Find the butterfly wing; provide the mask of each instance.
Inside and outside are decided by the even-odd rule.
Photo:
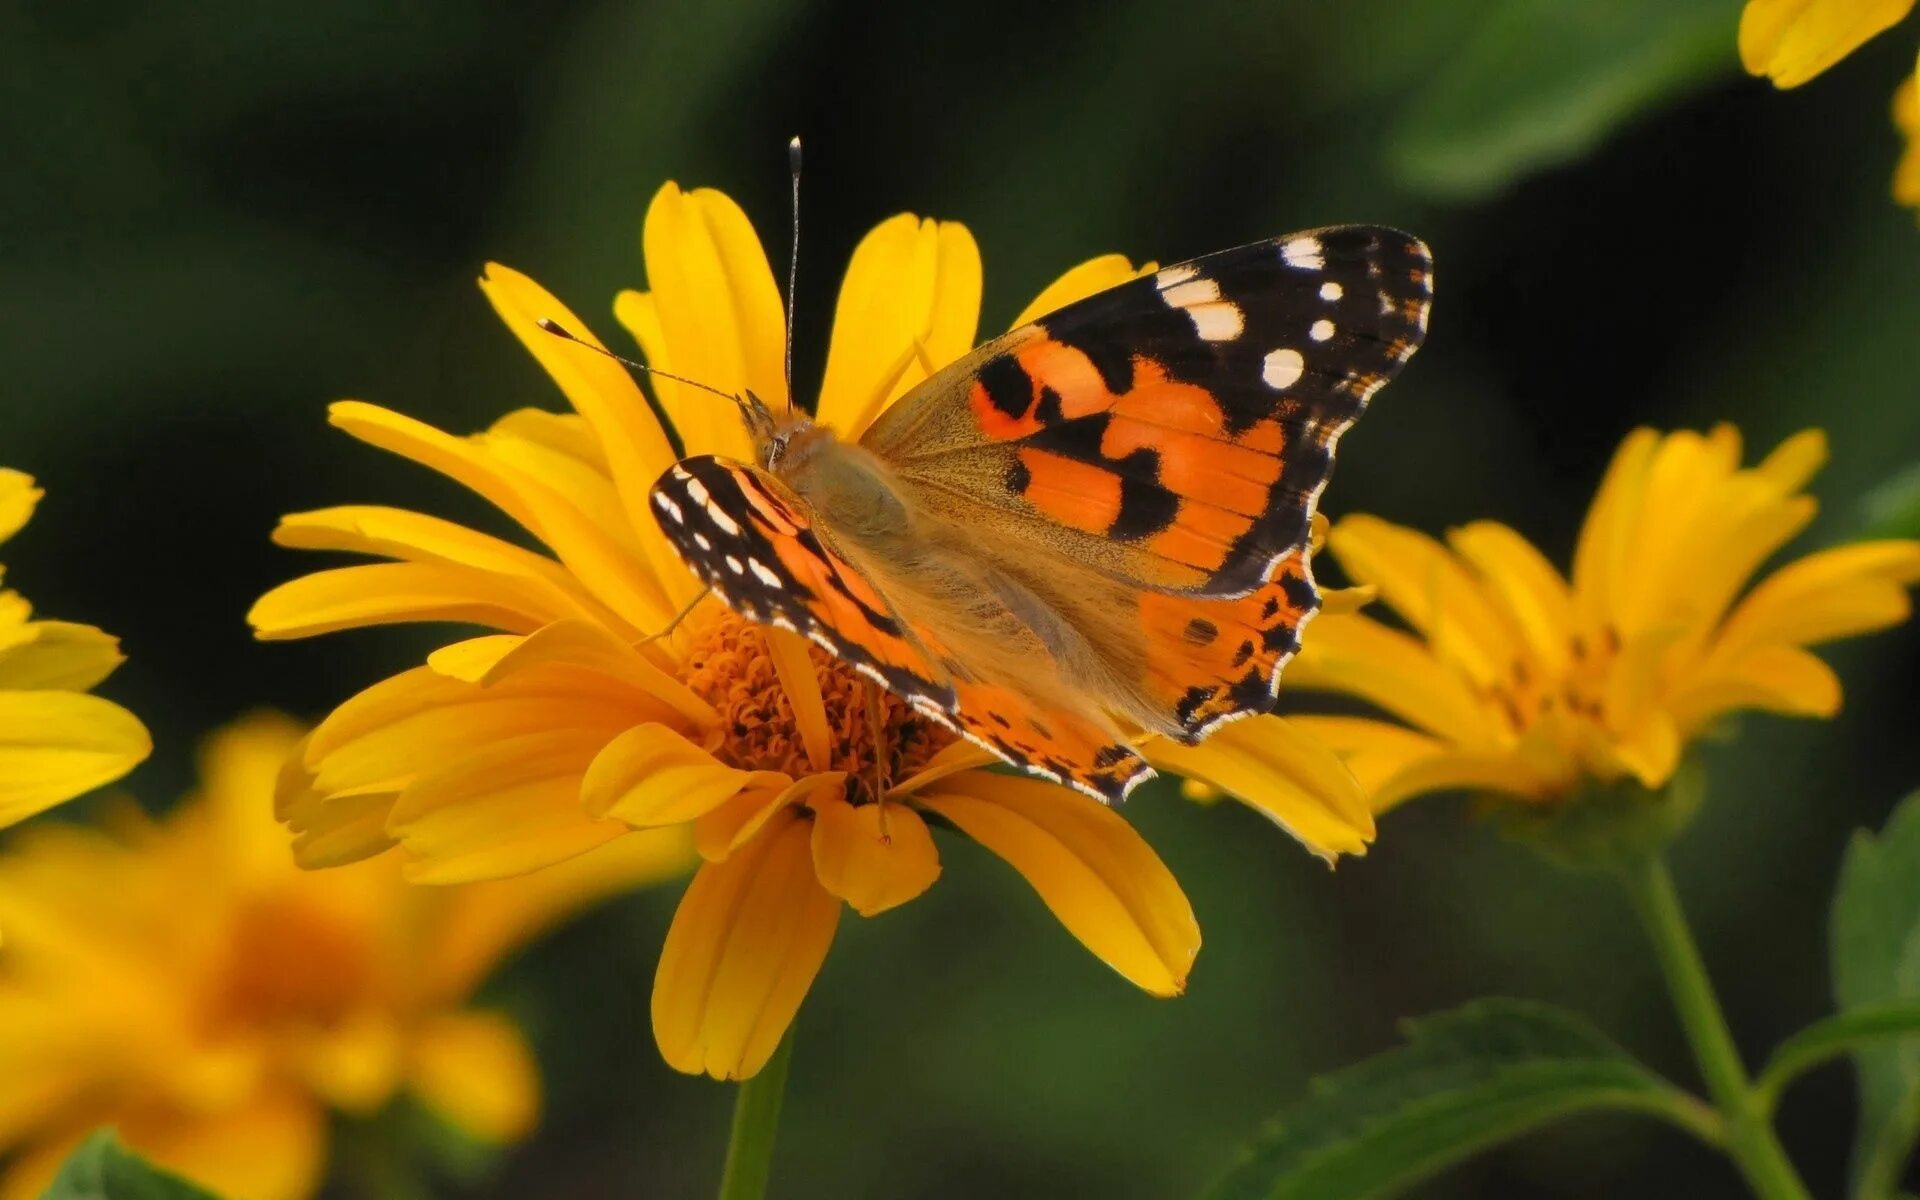
[[[695,574],[744,617],[800,632],[869,677],[918,705],[948,712],[957,702],[952,686],[909,632],[885,595],[817,531],[806,504],[773,476],[757,468],[716,456],[697,456],[676,462],[654,485],[651,498],[661,530]]]
[[[888,462],[915,499],[963,526],[994,531],[990,554],[1048,560],[1059,570],[1087,570],[1141,589],[1135,634],[1147,658],[1131,664],[1163,722],[1149,724],[1191,741],[1222,720],[1272,707],[1279,672],[1319,602],[1307,557],[1308,529],[1340,436],[1421,345],[1432,292],[1432,257],[1419,240],[1390,229],[1353,225],[1291,235],[1171,266],[1077,302],[983,345],[906,396],[875,423],[861,442]]]
[[[888,578],[886,563],[866,561],[839,544],[806,503],[777,478],[759,469],[711,455],[682,460],[661,476],[651,495],[658,523],[685,562],[734,609],[750,619],[798,631],[932,717],[1010,762],[1110,802],[1121,800],[1151,769],[1108,725],[1039,700],[1033,694],[981,677],[968,665],[985,657],[956,632],[965,622],[942,622],[941,605],[925,601],[900,613],[893,597],[915,594],[909,584]]]

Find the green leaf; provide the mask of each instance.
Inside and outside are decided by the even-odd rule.
[[[93,1132],[68,1158],[41,1200],[216,1200],[213,1194],[159,1169],[127,1150],[109,1128]]]
[[[1607,1110],[1636,1111],[1664,1117],[1709,1142],[1718,1142],[1718,1118],[1707,1106],[1657,1077],[1578,1016],[1549,1006],[1513,1000],[1485,1000],[1409,1024],[1407,1044],[1317,1081],[1309,1095],[1275,1120],[1228,1175],[1207,1194],[1208,1200],[1340,1200],[1388,1195],[1486,1147],[1572,1113]]]
[[[1833,902],[1830,931],[1833,981],[1837,1004],[1844,1015],[1897,1001],[1920,1001],[1920,793],[1899,804],[1878,838],[1858,832],[1847,852]],[[1855,1050],[1861,1096],[1860,1123],[1854,1148],[1853,1175],[1855,1195],[1864,1199],[1891,1196],[1920,1131],[1920,1036]]]
[[[1568,4],[1561,0],[1509,0],[1488,5],[1479,27],[1410,101],[1388,143],[1388,163],[1408,187],[1444,197],[1466,199],[1492,192],[1533,171],[1579,158],[1630,118],[1736,69],[1737,0],[1610,0],[1606,3]]]
[[[1862,502],[1867,533],[1871,537],[1920,537],[1920,464],[1916,464],[1869,492]]]
[[[1756,1081],[1755,1093],[1764,1111],[1770,1111],[1787,1084],[1797,1076],[1825,1062],[1871,1044],[1920,1033],[1920,1001],[1897,1001],[1889,1003],[1863,1006],[1826,1019],[1805,1028],[1780,1045]]]

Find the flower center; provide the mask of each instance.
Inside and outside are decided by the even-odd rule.
[[[767,629],[721,607],[693,630],[685,662],[686,683],[722,715],[706,748],[724,763],[740,769],[780,771],[796,778],[826,770],[843,771],[866,786],[851,789],[849,799],[861,800],[913,774],[956,738],[949,730],[924,717],[885,688],[865,678],[817,646],[808,643],[808,657],[824,703],[830,761],[821,769],[808,758],[793,706],[767,647]]]

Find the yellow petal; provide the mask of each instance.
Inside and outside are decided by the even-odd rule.
[[[1075,302],[1155,270],[1158,264],[1149,261],[1136,269],[1124,255],[1108,254],[1085,261],[1069,269],[1042,290],[1011,323],[1010,328],[1017,328]]]
[[[1483,685],[1507,678],[1516,650],[1517,635],[1507,617],[1441,543],[1419,532],[1362,513],[1342,519],[1330,533],[1331,550],[1355,580],[1379,587],[1381,597],[1427,638],[1435,653]]]
[[[749,787],[766,787],[784,779],[771,772],[750,772],[723,765],[705,750],[665,725],[647,723],[626,731],[605,745],[587,770],[579,797],[587,812],[597,818],[611,818],[635,828],[666,826],[694,820]]]
[[[809,762],[815,771],[826,771],[831,765],[831,732],[828,727],[823,694],[811,659],[808,640],[795,632],[775,627],[766,627],[764,633],[768,654],[774,665],[782,688],[788,699]]]
[[[1842,693],[1840,682],[1829,667],[1817,657],[1797,647],[1776,644],[1758,646],[1714,666],[1668,702],[1675,721],[1693,733],[1723,715],[1743,709],[1759,709],[1788,715],[1821,718],[1832,717],[1840,708]]]
[[[564,494],[514,469],[487,451],[484,440],[457,438],[411,418],[363,402],[341,401],[329,407],[330,422],[358,440],[410,459],[455,480],[489,501],[543,541],[583,584],[637,628],[658,628],[678,609],[680,596],[690,596],[697,585],[668,548],[662,547],[658,558],[637,559],[591,515]],[[639,529],[628,529],[627,537],[638,538]]]
[[[1200,946],[1200,932],[1190,905],[1171,872],[1132,827],[1114,811],[1067,789],[1033,780],[977,772],[949,777],[915,800],[922,807],[935,811],[1012,865],[1030,883],[1062,924],[1100,959],[1149,993],[1165,996],[1181,992]]]
[[[264,1091],[240,1110],[207,1115],[173,1114],[123,1120],[117,1130],[130,1149],[220,1195],[253,1200],[307,1200],[318,1191],[324,1166],[327,1132],[325,1110],[317,1102],[288,1088]]]
[[[1386,812],[1409,799],[1426,794],[1448,792],[1494,792],[1521,800],[1545,799],[1557,785],[1531,770],[1525,760],[1517,756],[1448,751],[1439,754],[1411,759],[1395,772],[1384,777],[1372,793],[1376,812]]]
[[[652,311],[640,313],[631,299],[617,302],[616,312],[640,341],[649,363],[734,396],[751,391],[776,412],[786,408],[784,311],[771,267],[753,227],[737,204],[717,190],[697,189],[686,193],[670,182],[657,191],[646,214],[642,239]],[[711,453],[749,461],[754,451],[736,408],[722,399],[664,378],[653,378],[655,392],[690,454]]]
[[[543,627],[508,649],[480,678],[481,683],[490,687],[517,675],[544,667],[577,668],[620,682],[674,710],[694,724],[708,726],[719,718],[714,709],[683,683],[655,665],[632,646],[610,635],[602,626],[587,621],[565,620]]]
[[[625,834],[626,828],[583,809],[581,777],[602,741],[595,732],[563,729],[519,735],[482,745],[419,776],[402,790],[387,820],[387,829],[408,851],[407,878],[417,883],[449,884],[513,876],[565,861]]]
[[[33,477],[17,470],[0,467],[0,543],[5,541],[26,525],[43,493],[35,485]]]
[[[343,506],[284,516],[273,534],[276,544],[292,548],[365,554],[408,562],[441,565],[513,578],[552,611],[599,615],[597,603],[558,563],[506,542],[439,518],[385,506]]]
[[[1290,687],[1345,692],[1368,701],[1422,729],[1459,744],[1470,746],[1494,745],[1500,735],[1496,715],[1463,678],[1433,656],[1421,641],[1363,615],[1322,614],[1314,622],[1302,652],[1289,666],[1286,679]]]
[[[364,1117],[376,1112],[390,1100],[401,1081],[402,1063],[401,1031],[392,1013],[370,1005],[357,1012],[343,1014],[324,1027],[294,1031],[289,1035],[291,1064],[303,1081],[330,1107]]]
[[[1554,673],[1565,667],[1569,647],[1577,631],[1577,616],[1568,584],[1551,562],[1535,547],[1510,527],[1491,521],[1478,521],[1449,532],[1448,540],[1458,554],[1476,568],[1489,592],[1499,600],[1519,631],[1532,658]]]
[[[146,758],[153,747],[146,729],[129,712],[107,701],[84,693],[42,692],[0,692],[0,827],[4,827],[51,806],[118,779]]]
[[[1385,784],[1417,762],[1446,754],[1449,748],[1442,741],[1392,723],[1365,717],[1298,714],[1285,718],[1288,724],[1332,750],[1352,773],[1367,796],[1373,813],[1384,812],[1390,803],[1380,797]],[[1406,797],[1402,795],[1393,797],[1393,802]]]
[[[1646,476],[1661,439],[1653,429],[1639,428],[1632,431],[1615,452],[1590,507],[1578,539],[1572,571],[1573,590],[1582,612],[1594,623],[1604,623],[1611,619],[1614,590],[1622,575],[1621,561],[1631,550],[1642,504]]]
[[[982,285],[982,267],[977,245],[963,225],[900,214],[878,225],[856,248],[839,294],[817,418],[846,437],[857,437],[893,400],[926,377],[916,345],[936,370],[971,350],[977,328]]]
[[[453,680],[476,685],[482,684],[490,672],[513,650],[528,640],[526,635],[483,635],[447,645],[428,653],[427,666],[436,673]]]
[[[0,637],[0,690],[29,691],[38,690],[87,691],[106,678],[124,659],[117,639],[92,626],[40,620],[20,627],[10,635]]]
[[[913,899],[930,887],[940,873],[939,859],[930,831],[919,815],[904,804],[870,803],[858,806],[850,804],[840,791],[816,794],[811,801],[813,812],[812,851],[816,874],[822,886],[851,905],[860,915],[870,917]]]
[[[771,819],[762,833],[723,862],[703,865],[681,900],[661,954],[653,989],[652,1011],[655,1034],[665,1060],[677,1070],[739,1080],[755,1074],[772,1055],[823,962],[840,916],[841,903],[817,883],[812,862],[809,824],[789,808]]]
[[[1821,429],[1807,429],[1793,435],[1783,441],[1753,468],[1756,475],[1765,479],[1783,495],[1801,490],[1827,462],[1829,453],[1826,435]]]
[[[1911,10],[1914,0],[1748,0],[1740,21],[1738,43],[1743,64],[1751,74],[1769,76],[1777,87],[1790,88],[1802,84],[1829,68],[1878,33],[1897,23]]]
[[[1161,739],[1148,745],[1149,760],[1188,777],[1200,779],[1232,795],[1269,818],[1321,858],[1331,861],[1342,854],[1363,854],[1375,831],[1370,804],[1355,776],[1326,745],[1292,722],[1275,716],[1256,716],[1221,727],[1198,746],[1183,746]]]
[[[289,640],[366,626],[415,622],[446,622],[480,625],[523,633],[571,614],[554,608],[521,581],[505,576],[424,563],[387,563],[330,569],[303,576],[270,590],[249,611],[248,620],[262,640]]]
[[[626,367],[589,347],[604,348],[581,320],[530,278],[499,264],[488,264],[479,284],[506,324],[555,380],[571,404],[596,432],[634,537],[658,551],[647,556],[656,562],[667,550],[649,509],[650,488],[675,459],[670,443]],[[572,337],[562,338],[539,327],[540,320],[557,321]]]
[[[555,681],[529,675],[484,688],[449,679],[423,667],[385,679],[344,702],[317,727],[307,743],[306,762],[315,774],[314,787],[329,796],[396,789],[424,770],[435,769],[490,744],[524,734],[574,729],[608,741],[627,728],[667,715],[667,710],[623,688],[593,685],[597,677],[563,678]]]
[[[1784,566],[1755,587],[1730,614],[1719,636],[1716,655],[1770,642],[1810,645],[1884,628],[1903,622],[1912,613],[1907,587],[1920,580],[1920,541],[1889,540],[1854,544],[1814,553]]]
[[[774,814],[794,801],[797,784],[772,784],[746,788],[694,821],[695,848],[702,858],[711,862],[723,861],[741,846],[748,843]],[[837,782],[845,773],[834,773]]]
[[[414,1033],[407,1078],[411,1090],[425,1105],[470,1136],[484,1143],[505,1144],[520,1140],[533,1130],[540,1109],[540,1082],[537,1064],[515,1024],[500,1014],[480,1012],[452,1012],[433,1015]]]
[[[1903,137],[1904,147],[1896,167],[1892,184],[1893,197],[1897,203],[1911,207],[1920,207],[1920,81],[1910,74],[1896,90],[1892,104],[1893,123]]]

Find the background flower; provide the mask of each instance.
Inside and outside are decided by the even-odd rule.
[[[123,660],[117,639],[92,626],[33,618],[31,605],[18,592],[0,589],[0,828],[123,776],[151,753],[151,739],[139,721],[119,706],[84,693],[104,680]],[[42,494],[28,475],[0,467],[0,544],[27,524]]]
[[[275,535],[284,545],[375,554],[397,562],[329,569],[273,589],[250,614],[261,637],[288,638],[389,621],[462,620],[504,631],[446,647],[336,709],[304,747],[301,787],[281,800],[303,862],[321,867],[400,845],[416,881],[472,880],[549,866],[636,829],[683,829],[705,860],[682,901],[656,970],[652,1022],[665,1059],[678,1069],[734,1079],[755,1074],[771,1056],[825,958],[844,902],[870,917],[920,895],[941,871],[928,820],[962,831],[1016,866],[1071,932],[1121,974],[1155,995],[1182,991],[1200,941],[1192,910],[1171,873],[1117,813],[1065,789],[982,769],[993,761],[794,634],[751,625],[708,596],[665,544],[648,509],[650,487],[674,456],[645,399],[618,363],[537,327],[546,318],[584,339],[587,327],[528,278],[494,265],[482,283],[498,311],[563,389],[576,415],[522,411],[465,440],[355,401],[334,406],[335,424],[467,483],[551,548],[551,559],[423,514],[363,506],[289,516]],[[722,193],[665,185],[648,208],[644,239],[650,291],[623,293],[614,306],[653,364],[706,384],[784,406],[784,320],[770,265],[744,212]],[[900,215],[872,230],[857,247],[840,292],[818,418],[851,437],[923,377],[975,344],[982,276],[979,252],[963,226]],[[1249,800],[1323,856],[1363,850],[1372,822],[1357,784],[1329,752],[1274,717],[1238,723],[1197,749],[1150,744],[1149,755]],[[687,453],[753,454],[734,408],[705,391],[661,379],[660,403]],[[1133,276],[1135,267],[1114,255],[1079,265],[1035,301],[1051,308]],[[651,637],[692,604],[673,636]]]
[[[471,994],[498,961],[547,927],[608,893],[680,869],[682,850],[670,837],[634,838],[532,879],[463,888],[421,889],[405,883],[393,858],[319,874],[295,868],[270,806],[276,778],[302,734],[285,718],[260,714],[239,721],[207,742],[199,790],[158,823],[122,806],[103,831],[49,823],[29,830],[0,862],[0,923],[7,935],[0,984],[0,1197],[37,1197],[65,1154],[93,1128],[113,1124],[130,1147],[234,1200],[291,1200],[317,1192],[327,1157],[328,1110],[367,1117],[405,1092],[474,1139],[507,1144],[528,1134],[539,1112],[539,1071],[512,1020],[468,1005]]]
[[[1296,687],[1324,688],[1363,698],[1399,720],[1352,716],[1301,717],[1298,722],[1340,748],[1383,810],[1421,792],[1468,789],[1529,801],[1564,800],[1591,783],[1630,777],[1655,790],[1671,779],[1687,746],[1735,711],[1756,709],[1796,716],[1831,717],[1841,705],[1839,678],[1805,647],[1897,625],[1912,613],[1906,588],[1920,580],[1920,540],[1861,542],[1809,554],[1747,587],[1756,570],[1812,520],[1816,505],[1801,489],[1826,458],[1825,437],[1815,430],[1791,437],[1755,466],[1741,467],[1738,431],[1721,424],[1708,433],[1636,431],[1621,445],[1591,506],[1574,555],[1571,581],[1509,526],[1483,520],[1449,531],[1446,542],[1363,514],[1337,522],[1329,540],[1334,555],[1353,579],[1373,587],[1410,632],[1368,615],[1330,614],[1317,625],[1292,678]]]

